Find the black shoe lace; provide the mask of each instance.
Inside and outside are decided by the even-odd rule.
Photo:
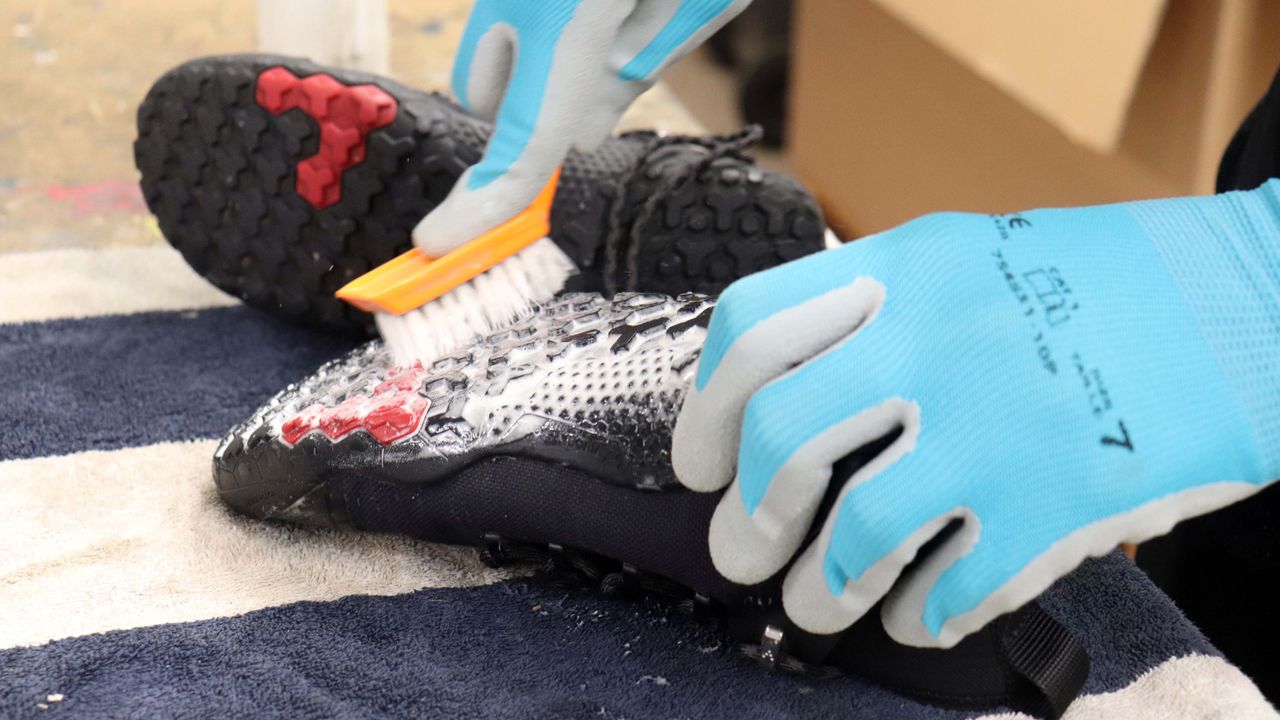
[[[759,125],[751,125],[733,133],[705,136],[661,135],[648,131],[625,133],[622,138],[645,138],[649,143],[638,162],[617,180],[614,201],[607,220],[604,242],[603,282],[606,295],[635,290],[635,279],[638,275],[638,256],[645,239],[642,234],[664,201],[678,192],[689,182],[698,177],[718,161],[728,158],[750,163],[754,162],[748,151],[760,141],[763,133]],[[628,190],[638,181],[662,150],[675,146],[699,146],[707,151],[705,156],[670,174],[649,194],[634,217],[628,222],[626,216]],[[626,267],[623,273],[618,272],[625,256]]]

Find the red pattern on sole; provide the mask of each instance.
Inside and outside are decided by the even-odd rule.
[[[367,135],[372,131],[390,124],[396,118],[397,104],[394,98],[375,84],[347,86],[328,74],[318,73],[301,79],[284,67],[273,67],[262,72],[258,77],[255,96],[259,105],[276,116],[298,107],[315,121],[321,133],[317,154],[298,162],[296,188],[299,195],[318,208],[328,207],[341,200],[341,183],[344,172],[365,160]]]
[[[420,363],[410,367],[393,370],[386,380],[374,389],[373,397],[359,395],[349,397],[340,404],[331,408],[316,404],[307,407],[281,427],[281,437],[290,447],[309,434],[319,432],[335,442],[362,428],[384,446],[408,437],[419,430],[430,404],[429,400],[418,392],[426,373]]]

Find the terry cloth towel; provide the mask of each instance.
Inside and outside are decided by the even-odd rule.
[[[168,247],[0,256],[0,712],[8,718],[51,712],[98,716],[778,718],[782,717],[963,718],[976,715],[923,705],[855,678],[822,681],[765,672],[658,603],[612,600],[485,568],[472,550],[436,546],[394,537],[314,531],[248,521],[225,510],[215,496],[208,469],[216,438],[281,387],[346,349],[349,343],[285,326],[209,290]],[[1089,562],[1046,594],[1045,607],[1081,636],[1093,661],[1086,692],[1067,713],[1074,720],[1165,718],[1279,718],[1248,679],[1222,657],[1125,558],[1113,556]]]

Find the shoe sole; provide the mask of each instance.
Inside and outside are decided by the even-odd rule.
[[[139,109],[135,156],[144,196],[166,238],[202,276],[248,304],[293,321],[335,330],[371,329],[370,316],[334,298],[337,288],[410,248],[412,227],[444,198],[463,171],[479,160],[491,129],[440,95],[423,92],[377,76],[322,67],[304,60],[266,55],[236,55],[193,60],[168,72],[155,83]],[[625,136],[607,141],[595,152],[570,154],[552,212],[552,237],[581,270],[566,290],[715,293],[738,278],[821,249],[823,221],[814,199],[794,180],[728,159],[688,143],[656,148],[652,138]],[[705,154],[707,162],[663,185],[675,171],[663,166],[665,152],[669,162],[690,165],[690,155]],[[604,243],[612,224],[640,218],[639,229]]]

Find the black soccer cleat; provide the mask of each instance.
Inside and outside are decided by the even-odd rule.
[[[409,249],[413,226],[445,197],[461,173],[480,158],[491,128],[441,95],[416,90],[382,77],[318,66],[305,60],[259,55],[236,55],[193,60],[168,72],[156,82],[139,109],[135,157],[145,198],[167,240],[211,283],[251,305],[291,320],[332,329],[371,328],[371,317],[332,296],[345,283]],[[608,140],[596,151],[568,156],[552,212],[552,238],[579,268],[567,290],[715,293],[737,278],[822,249],[825,224],[816,202],[794,178],[757,167],[745,153],[758,134],[748,131],[728,136],[690,137],[632,133]]]
[[[213,478],[225,503],[252,517],[323,527],[399,533],[434,542],[479,546],[492,563],[536,560],[605,590],[655,590],[680,598],[691,609],[722,620],[731,634],[768,665],[819,672],[855,673],[933,702],[967,709],[1007,706],[1056,717],[1080,690],[1089,664],[1080,643],[1033,603],[946,651],[906,648],[887,638],[876,611],[838,636],[812,636],[789,623],[780,605],[783,572],[758,586],[735,585],[714,571],[707,540],[710,518],[721,494],[688,492],[675,478],[670,465],[671,432],[686,387],[694,371],[714,302],[705,296],[619,295],[612,302],[594,294],[568,294],[539,309],[536,314],[433,363],[397,368],[379,340],[370,343],[283,391],[230,433],[215,452]],[[868,458],[862,457],[836,467],[846,477]]]

